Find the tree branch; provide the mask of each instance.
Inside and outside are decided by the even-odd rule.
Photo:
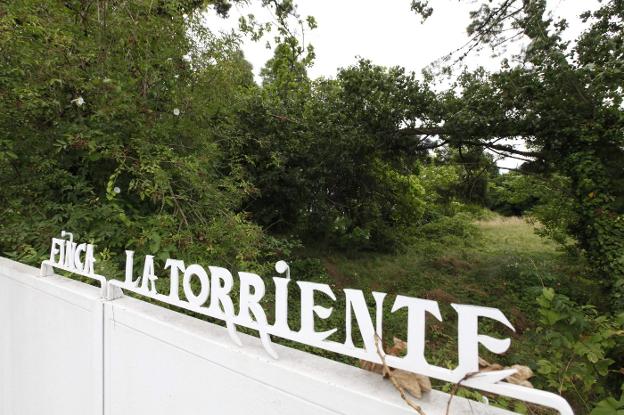
[[[499,144],[494,143],[504,137],[498,137],[491,141],[474,141],[461,139],[457,140],[457,144],[471,146],[477,146],[482,147],[496,151],[496,150],[510,154],[528,157],[541,157],[541,152],[518,150],[509,145]],[[433,127],[411,127],[398,130],[398,134],[407,136],[412,135],[447,135],[455,133],[443,127]],[[446,140],[445,143],[453,144],[454,140]]]

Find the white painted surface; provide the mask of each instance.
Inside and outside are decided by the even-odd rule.
[[[279,360],[273,360],[265,352],[258,338],[242,335],[243,348],[233,344],[225,328],[129,297],[108,301],[98,300],[99,289],[60,277],[37,278],[37,269],[0,258],[0,415],[59,414],[68,415],[102,414],[101,393],[104,397],[103,413],[107,415],[142,414],[209,414],[228,415],[246,414],[358,414],[413,414],[388,381],[370,372],[278,345]],[[483,414],[504,415],[508,412],[460,398],[454,398],[450,413],[454,415]],[[419,403],[428,415],[445,414],[449,395],[433,390]],[[104,372],[100,373],[102,357],[103,352]]]
[[[241,334],[243,347],[236,346],[229,337],[225,328],[125,296],[106,305],[106,401],[107,415],[118,415],[129,413],[172,414],[299,414],[382,414],[386,415],[415,413],[400,398],[396,390],[379,376],[363,370],[275,344],[280,360],[275,360],[268,356],[257,338]],[[472,414],[504,414],[508,412],[463,399],[454,397],[451,410],[453,415]],[[428,415],[445,414],[449,395],[433,390],[426,398],[418,402]]]
[[[37,278],[38,269],[25,266],[0,257],[0,415],[80,415],[101,413],[102,403],[102,304],[99,300],[99,290],[88,285],[57,276]]]

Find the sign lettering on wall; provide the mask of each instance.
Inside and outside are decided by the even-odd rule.
[[[407,310],[407,353],[403,357],[384,355],[388,366],[477,389],[553,408],[564,414],[573,414],[570,405],[559,395],[505,382],[504,379],[515,373],[515,369],[479,372],[479,347],[482,346],[493,353],[500,354],[508,350],[511,342],[510,338],[499,339],[480,332],[479,323],[485,319],[495,320],[514,332],[513,326],[499,309],[474,305],[450,304],[457,314],[458,328],[458,365],[453,370],[429,364],[425,357],[426,319],[432,317],[442,322],[438,301],[398,295],[392,299],[384,292],[374,292],[367,294],[357,289],[342,289],[346,307],[340,311],[317,304],[316,300],[322,297],[336,302],[337,294],[328,284],[292,280],[287,262],[279,261],[274,265],[278,276],[273,277],[274,311],[270,317],[260,303],[268,289],[260,275],[248,272],[237,272],[238,300],[236,305],[231,296],[236,277],[226,268],[187,263],[177,259],[167,259],[162,270],[156,270],[153,255],[147,255],[137,262],[133,251],[126,251],[125,279],[121,280],[109,280],[95,273],[94,245],[74,242],[72,233],[62,231],[61,238],[52,238],[50,259],[42,263],[42,275],[49,275],[52,267],[99,280],[104,291],[112,292],[115,288],[131,292],[223,321],[233,342],[242,345],[237,332],[237,325],[258,331],[265,350],[272,358],[279,358],[272,344],[271,335],[333,352],[376,363],[382,363],[376,341],[382,337],[384,308],[389,305],[391,312]],[[339,328],[318,332],[315,328],[315,321],[325,319],[338,312],[343,312],[345,340],[341,342],[329,339]],[[292,284],[298,287],[300,323],[297,331],[290,327],[287,317],[292,303],[289,297]],[[168,293],[159,292],[156,281],[163,274],[168,276]],[[370,314],[367,302],[372,299],[375,305],[375,312]],[[362,337],[363,347],[356,346],[352,339]]]

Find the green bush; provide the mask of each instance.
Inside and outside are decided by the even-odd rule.
[[[99,265],[113,269],[122,260],[113,254],[130,248],[142,253],[158,251],[162,257],[174,252],[181,257],[210,259],[222,264],[248,264],[257,261],[265,250],[263,231],[239,210],[248,186],[238,174],[223,175],[224,161],[217,144],[237,89],[254,80],[249,66],[242,58],[234,38],[217,36],[202,27],[197,2],[173,1],[157,7],[150,1],[134,1],[119,7],[113,3],[65,2],[45,2],[21,0],[2,4],[0,16],[0,92],[0,228],[0,254],[36,264],[49,249],[49,239],[65,228],[81,239],[95,243],[99,252],[109,252]],[[6,138],[11,151],[3,151]]]
[[[537,362],[537,373],[536,382],[538,386],[562,393],[575,407],[584,408],[589,413],[591,405],[616,392],[621,384],[621,375],[617,370],[621,363],[621,355],[624,345],[624,313],[614,316],[600,313],[594,306],[588,305],[581,306],[550,288],[544,288],[538,300],[540,320],[538,330],[539,342],[536,346],[536,354],[545,357]]]

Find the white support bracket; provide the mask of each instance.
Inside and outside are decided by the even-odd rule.
[[[53,266],[48,260],[42,262],[40,268],[39,277],[47,277],[55,275],[54,271]]]
[[[124,296],[123,290],[119,287],[109,282],[106,285],[106,291],[105,300],[110,301],[121,298],[125,297]]]

